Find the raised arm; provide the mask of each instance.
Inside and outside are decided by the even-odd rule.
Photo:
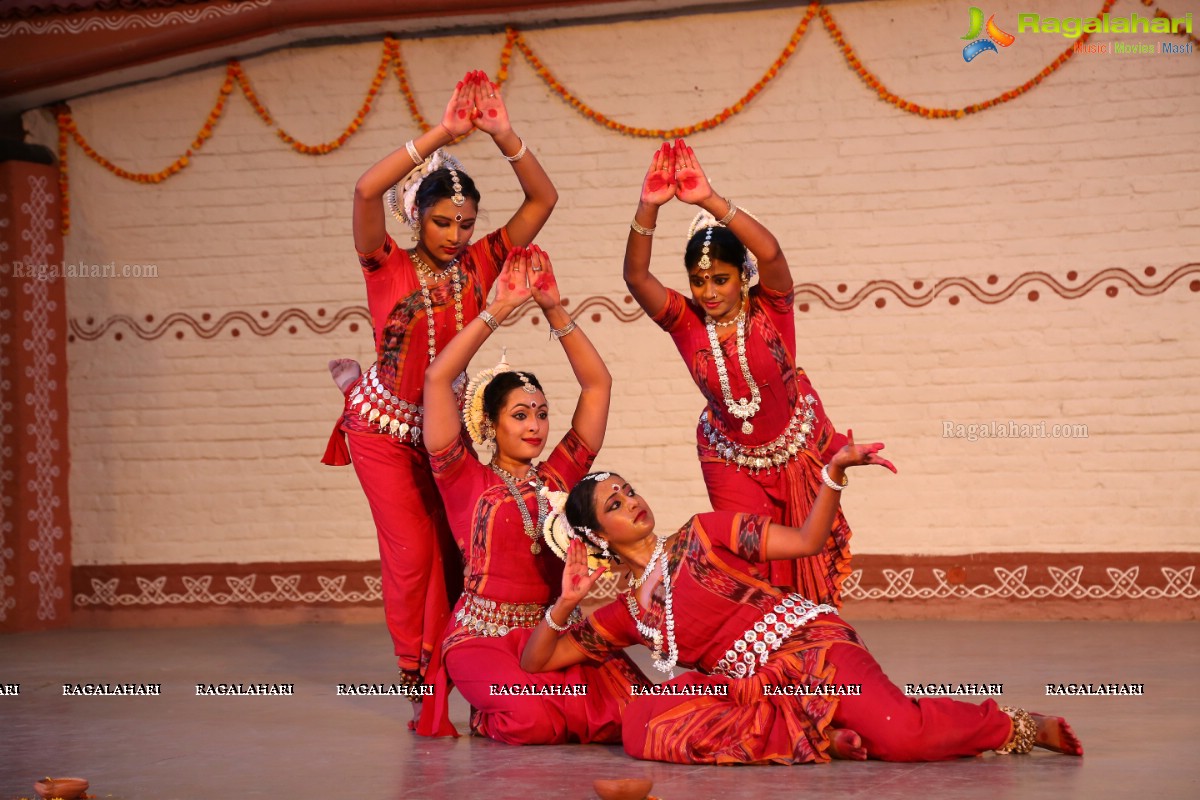
[[[631,294],[647,314],[652,317],[661,311],[667,301],[668,293],[662,283],[649,270],[652,251],[653,233],[656,226],[659,208],[675,195],[673,151],[670,144],[664,143],[655,153],[644,180],[638,205],[628,236],[624,264],[624,280]]]
[[[530,297],[526,276],[529,257],[515,247],[510,253],[496,282],[496,297],[486,310],[463,327],[426,369],[424,387],[424,423],[423,438],[427,449],[432,452],[447,448],[460,434],[462,424],[453,385],[455,378],[466,369],[473,357],[495,329],[486,321],[491,317],[496,326]]]
[[[582,328],[576,325],[562,306],[559,290],[549,256],[534,244],[531,250],[529,279],[532,296],[544,313],[553,338],[557,339],[563,348],[580,387],[580,395],[572,419],[572,426],[587,446],[594,451],[600,450],[605,437],[611,396],[612,378],[602,358]]]
[[[491,137],[505,159],[510,162],[524,194],[524,201],[505,226],[511,242],[518,247],[530,244],[546,223],[558,199],[558,194],[551,180],[534,154],[513,130],[499,87],[480,71],[471,85],[471,97],[476,112],[472,123]]]
[[[606,567],[600,567],[593,571],[588,568],[586,547],[577,538],[569,545],[563,574],[561,594],[548,613],[558,627],[565,629],[571,616]],[[558,670],[589,660],[583,651],[576,647],[554,630],[543,619],[535,628],[522,654],[520,665],[523,670],[534,673]]]
[[[457,84],[444,113],[441,123],[390,154],[369,168],[357,181],[354,192],[352,225],[355,247],[361,253],[368,253],[382,246],[386,236],[384,194],[436,150],[471,130],[473,110],[468,75]]]
[[[833,458],[823,474],[823,483],[810,512],[800,527],[788,527],[774,522],[770,526],[766,541],[764,556],[767,560],[788,560],[814,555],[821,552],[832,530],[839,504],[841,490],[831,488],[829,481],[840,487],[845,485],[845,470],[851,466],[880,465],[896,473],[896,468],[887,460],[877,454],[884,448],[883,442],[860,445],[854,444],[852,431],[847,431],[847,443]]]
[[[769,230],[747,213],[737,211],[725,224],[757,259],[761,285],[778,292],[789,292],[793,285],[788,264],[777,240]],[[700,207],[719,220],[726,220],[734,209],[733,201],[715,194],[692,149],[681,139],[675,143],[677,195],[680,200]]]

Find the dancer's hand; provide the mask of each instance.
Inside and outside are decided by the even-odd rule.
[[[677,139],[673,147],[674,159],[674,180],[676,185],[675,196],[689,204],[698,205],[712,196],[714,192],[692,149],[681,139]]]
[[[549,256],[538,245],[532,245],[526,249],[530,252],[528,280],[531,294],[536,304],[544,311],[548,311],[561,305],[560,293]]]
[[[669,142],[664,144],[656,151],[644,180],[640,199],[643,203],[657,207],[663,205],[676,195],[676,185],[674,180],[672,147]]]
[[[884,443],[855,444],[852,430],[847,430],[847,444],[834,455],[830,462],[831,466],[837,466],[843,469],[853,466],[876,465],[882,466],[896,473],[898,469],[889,461],[881,457],[878,452],[884,448]]]
[[[518,308],[531,298],[528,277],[530,266],[527,248],[515,248],[511,250],[495,283],[496,289],[495,301],[510,312]]]
[[[473,101],[476,112],[473,121],[474,127],[478,128],[494,138],[511,130],[511,123],[498,84],[492,83],[484,72],[477,72],[473,90]]]
[[[601,566],[594,570],[589,570],[587,548],[581,540],[573,539],[569,544],[564,568],[560,598],[563,602],[576,606],[586,597],[592,587],[603,573],[607,570],[607,566]]]
[[[457,138],[469,132],[473,126],[472,119],[475,113],[473,94],[472,89],[474,72],[466,74],[463,79],[458,82],[447,106],[440,124],[449,134],[453,138]]]

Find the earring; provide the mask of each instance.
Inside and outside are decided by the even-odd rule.
[[[415,242],[419,241],[419,223],[414,222],[411,227],[412,227],[411,237],[411,241]]]

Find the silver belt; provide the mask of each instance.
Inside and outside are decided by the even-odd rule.
[[[420,442],[423,416],[423,406],[401,399],[383,386],[378,376],[377,365],[373,365],[362,377],[352,391],[350,405],[351,411],[357,411],[359,416],[367,418],[369,424],[375,424],[380,432],[416,444]]]
[[[720,457],[729,464],[747,468],[753,472],[781,467],[807,447],[809,435],[814,431],[816,416],[813,406],[817,401],[811,393],[800,399],[784,431],[771,442],[756,446],[743,445],[732,441],[715,425],[710,409],[706,408],[699,417],[703,432]]]
[[[767,613],[739,638],[735,640],[724,656],[712,669],[713,674],[739,678],[752,676],[758,667],[767,663],[770,653],[778,649],[792,633],[822,613],[838,613],[834,607],[825,604],[817,605],[798,594],[793,593],[782,598],[772,611]]]

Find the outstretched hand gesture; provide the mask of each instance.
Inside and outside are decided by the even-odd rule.
[[[473,126],[493,137],[511,130],[511,123],[498,84],[492,83],[483,71],[477,71],[472,86],[472,94],[475,111]]]
[[[673,147],[674,161],[674,180],[676,185],[675,196],[684,202],[695,205],[699,204],[713,195],[713,190],[691,147],[687,145],[683,139],[677,139]]]
[[[537,245],[532,245],[525,250],[529,253],[529,264],[528,281],[531,294],[536,304],[544,311],[560,306],[561,301],[559,289],[548,254]]]
[[[562,578],[561,599],[570,604],[577,605],[586,597],[592,587],[603,573],[607,570],[607,566],[601,566],[594,570],[589,570],[587,548],[580,539],[573,539],[568,547],[566,562]]]
[[[440,124],[452,137],[457,138],[469,133],[473,126],[473,118],[476,113],[473,92],[474,79],[475,72],[469,72],[462,80],[458,82],[444,113]]]
[[[526,302],[531,296],[528,277],[530,270],[530,261],[527,248],[514,247],[510,250],[502,269],[495,282],[496,290],[496,301],[514,310]]]
[[[664,142],[660,148],[656,150],[643,184],[640,201],[649,205],[662,206],[677,194],[674,176],[674,165],[672,145]]]
[[[892,463],[878,454],[885,446],[880,442],[859,445],[854,442],[852,430],[847,430],[847,444],[833,456],[830,463],[844,469],[852,466],[875,465],[883,466],[896,474],[897,470]]]

